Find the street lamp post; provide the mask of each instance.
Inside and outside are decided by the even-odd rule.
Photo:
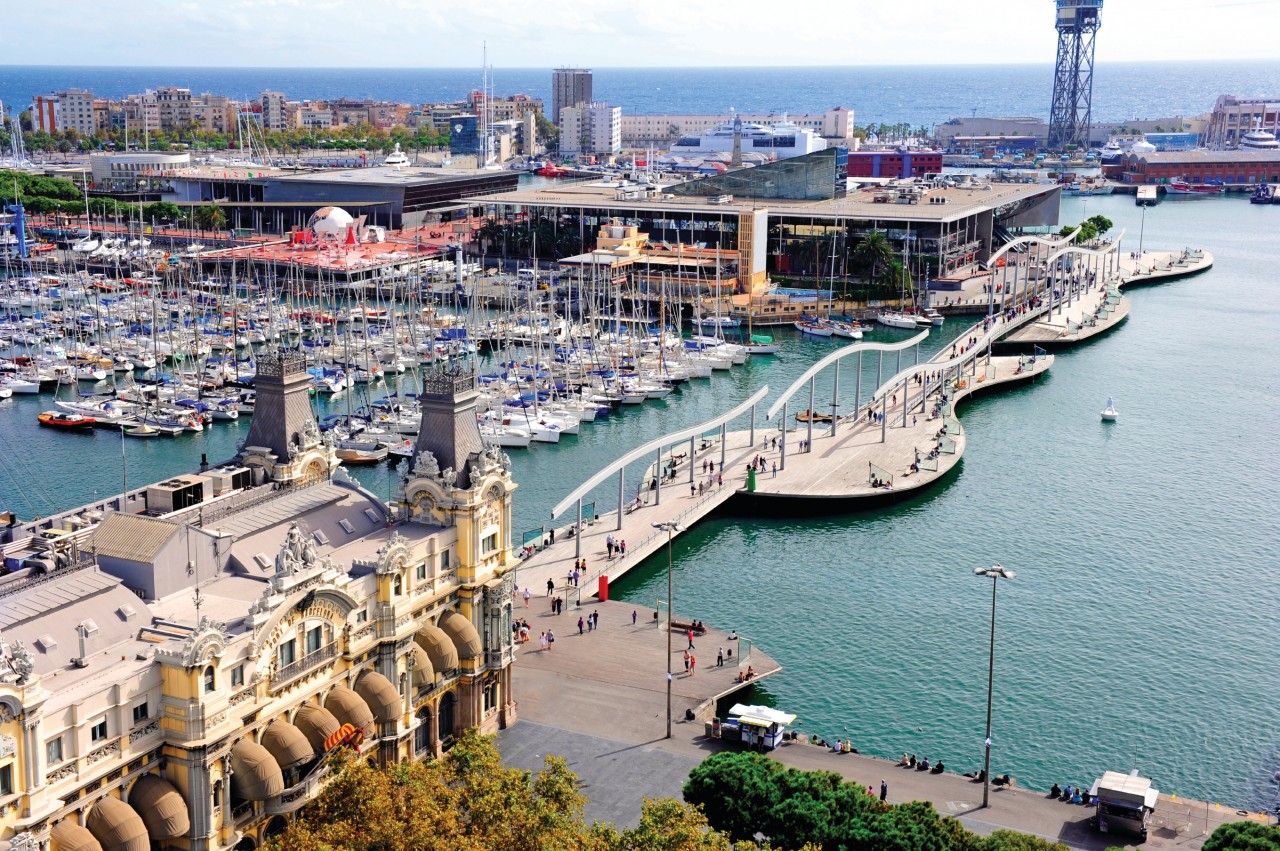
[[[1145,204],[1141,206],[1140,242],[1139,247],[1139,257],[1142,256],[1144,243],[1145,223],[1145,216],[1146,206]]]
[[[671,666],[672,650],[673,617],[674,613],[672,602],[673,585],[672,578],[672,541],[674,532],[681,531],[679,524],[675,521],[653,522],[653,527],[667,532],[668,541],[667,590],[668,616],[667,630],[666,677],[666,738],[670,739],[672,735],[672,685],[673,675]]]
[[[992,741],[992,711],[994,660],[994,646],[996,607],[996,590],[999,578],[1012,579],[1017,575],[1014,571],[1005,569],[1000,563],[987,568],[979,567],[974,569],[975,576],[992,578],[992,599],[989,656],[989,668],[986,719],[986,736],[984,742],[983,798],[982,807],[986,809],[989,805],[990,777],[990,761]]]

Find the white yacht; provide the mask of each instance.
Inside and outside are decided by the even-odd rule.
[[[1275,134],[1261,128],[1260,122],[1255,120],[1253,129],[1241,137],[1239,144],[1240,148],[1248,150],[1275,150],[1280,149],[1280,143]]]
[[[407,155],[401,151],[399,142],[395,143],[393,151],[384,159],[383,166],[398,168],[408,167],[412,163]]]
[[[812,130],[789,122],[784,114],[782,121],[769,125],[758,123],[744,123],[739,116],[697,136],[682,137],[670,149],[670,154],[691,154],[728,153],[734,151],[735,137],[740,137],[742,153],[772,153],[779,159],[795,157],[826,149],[827,142]]]

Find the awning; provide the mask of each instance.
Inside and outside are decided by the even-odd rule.
[[[404,708],[403,700],[394,684],[383,675],[371,670],[367,670],[358,677],[355,687],[356,692],[373,712],[377,721],[384,723],[393,723],[403,714]]]
[[[785,726],[794,723],[797,716],[776,710],[770,707],[735,704],[729,711],[729,718],[756,726],[767,726],[774,724]]]
[[[148,774],[140,778],[134,785],[129,794],[129,804],[140,814],[152,841],[184,838],[190,830],[190,820],[187,805],[180,792],[170,783],[155,775]]]
[[[50,835],[52,840],[51,851],[105,851],[100,843],[88,829],[68,820],[63,820],[53,827]]]
[[[432,685],[435,680],[435,673],[430,658],[425,650],[416,642],[410,647],[409,666],[413,687],[420,687]]]
[[[349,723],[341,725],[338,731],[332,734],[325,740],[324,747],[326,751],[345,745],[349,745],[353,748],[358,749],[363,741],[364,737],[363,733]]]
[[[134,809],[120,799],[108,796],[101,799],[96,803],[86,819],[86,826],[101,845],[104,851],[150,851],[150,843],[146,827],[142,819]]]
[[[374,716],[368,705],[356,692],[344,686],[337,686],[328,695],[325,700],[325,706],[341,723],[349,723],[357,729],[366,732],[370,729],[374,721]]]
[[[323,707],[313,704],[306,704],[300,708],[294,720],[296,727],[302,731],[313,751],[321,754],[325,749],[325,742],[328,737],[340,729],[341,723],[333,714]]]
[[[483,652],[483,646],[479,634],[470,620],[458,612],[454,611],[448,611],[439,619],[439,626],[452,640],[461,659],[474,659],[480,657]]]
[[[427,653],[434,671],[440,675],[458,668],[458,652],[452,640],[443,630],[431,623],[422,627],[415,635],[415,640]]]
[[[241,739],[232,749],[232,788],[242,799],[261,801],[281,794],[284,789],[283,776],[278,763],[267,749],[248,738]]]
[[[282,770],[310,760],[314,757],[314,750],[307,737],[299,728],[282,719],[275,719],[267,727],[260,742],[272,755]]]

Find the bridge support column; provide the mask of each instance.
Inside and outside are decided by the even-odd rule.
[[[883,361],[883,349],[879,353],[877,372],[877,378],[876,387],[882,386],[883,381],[882,377]]]
[[[788,404],[784,403],[782,408],[779,469],[786,471],[786,457],[787,447],[786,440],[787,436],[788,410]]]
[[[625,484],[624,480],[625,472],[625,468],[620,468],[618,479],[618,505],[616,529],[618,531],[622,530],[625,499]]]
[[[860,407],[861,403],[860,395],[862,371],[863,371],[863,351],[858,351],[858,363],[855,378],[855,398],[853,408],[855,417],[861,417]]]
[[[814,394],[815,390],[815,378],[811,378],[809,384],[809,401],[806,446],[806,452],[812,452],[813,426],[815,413],[814,408],[815,398]]]
[[[720,427],[720,471],[723,475],[723,467],[726,459],[727,449],[727,436],[728,432],[726,423],[722,423]]]
[[[585,535],[585,531],[582,524],[583,518],[583,507],[581,497],[577,501],[577,509],[576,514],[577,524],[575,534],[575,559],[581,559],[581,552],[582,540]]]
[[[695,437],[689,437],[689,481],[692,486],[695,482],[695,464],[696,454]]]
[[[841,361],[837,360],[835,364],[832,409],[832,419],[830,432],[830,436],[834,439],[839,417],[839,385]]]
[[[662,483],[665,471],[662,466],[662,447],[657,448],[657,456],[655,462],[655,505],[660,505],[661,501]]]

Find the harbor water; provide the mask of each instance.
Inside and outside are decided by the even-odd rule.
[[[798,714],[801,731],[850,738],[861,751],[892,757],[908,751],[958,770],[976,770],[982,760],[991,588],[972,569],[999,561],[1019,574],[999,587],[992,767],[1032,787],[1087,783],[1105,769],[1139,769],[1166,792],[1257,809],[1274,804],[1273,772],[1280,767],[1280,678],[1274,677],[1274,616],[1280,596],[1280,534],[1275,520],[1280,463],[1270,432],[1279,409],[1280,367],[1271,350],[1280,313],[1275,207],[1253,207],[1239,197],[1167,201],[1142,215],[1128,196],[1064,200],[1063,222],[1102,212],[1128,231],[1123,249],[1137,249],[1140,227],[1148,249],[1204,247],[1218,262],[1209,274],[1129,292],[1133,315],[1117,331],[1059,356],[1048,377],[961,406],[969,446],[957,472],[933,490],[895,507],[816,519],[720,516],[698,525],[673,543],[676,611],[742,632],[783,664],[784,672],[755,695]],[[0,505],[27,517],[119,490],[125,468],[132,487],[231,456],[250,423],[217,423],[203,434],[125,443],[112,431],[75,435],[38,429],[34,416],[51,404],[47,396],[0,401]],[[800,339],[787,332],[785,350],[590,426],[559,443],[513,451],[517,534],[549,523],[549,509],[581,480],[631,446],[726,410],[767,382],[775,395],[816,358],[848,341]],[[612,595],[650,606],[665,593],[665,555],[640,566],[614,586]],[[395,474],[386,464],[356,472],[361,481],[386,498]],[[964,323],[950,319],[923,353],[949,343]],[[1098,421],[1108,395],[1122,414],[1114,426]],[[616,484],[596,495],[602,511],[616,505]],[[864,362],[863,395],[874,381],[877,364]],[[854,381],[847,374],[840,385],[847,404]],[[818,407],[831,403],[830,389],[819,388]]]

